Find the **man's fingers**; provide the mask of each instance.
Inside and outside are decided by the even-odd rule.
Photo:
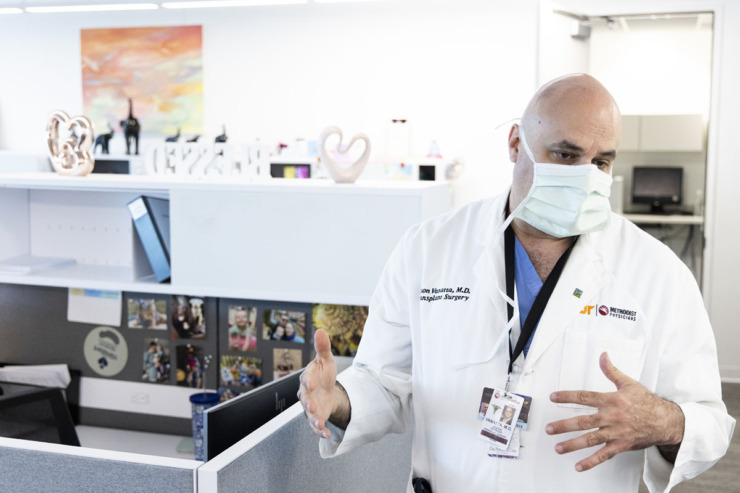
[[[597,428],[601,426],[603,422],[602,415],[598,413],[594,414],[582,415],[550,423],[546,427],[546,433],[550,435],[560,434],[570,432],[583,431]]]
[[[330,342],[329,337],[325,330],[320,329],[315,332],[314,338],[314,345],[317,358],[320,361],[325,361],[329,360],[333,357],[331,353],[331,346]]]
[[[575,469],[579,472],[584,472],[610,459],[619,453],[628,450],[613,442],[606,445],[587,458],[575,464]]]
[[[318,418],[315,413],[319,410],[315,402],[314,404],[308,395],[301,389],[298,393],[298,398],[302,405],[306,417],[312,430],[319,436],[324,438],[328,438],[332,435],[330,431],[326,426],[326,420]]]
[[[558,454],[564,454],[579,450],[596,446],[602,444],[607,443],[611,438],[602,430],[596,430],[557,444],[556,443],[555,450]]]
[[[550,401],[557,403],[567,403],[576,404],[594,407],[599,407],[603,402],[604,398],[604,394],[590,391],[558,391],[550,394]]]
[[[603,352],[600,356],[599,363],[602,373],[615,385],[618,390],[627,384],[635,381],[620,371],[617,367],[612,364],[607,352]]]

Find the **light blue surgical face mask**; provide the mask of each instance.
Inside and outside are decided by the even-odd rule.
[[[600,170],[594,164],[572,165],[538,163],[526,142],[522,126],[519,125],[519,135],[525,151],[534,164],[533,182],[528,194],[512,213],[512,217],[520,218],[535,228],[549,235],[560,238],[579,235],[604,229],[609,224],[611,210],[609,198],[612,179],[610,175]]]

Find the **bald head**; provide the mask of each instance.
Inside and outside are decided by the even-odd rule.
[[[589,74],[575,74],[562,77],[549,82],[542,86],[535,94],[525,110],[521,120],[527,136],[534,139],[544,125],[562,125],[570,123],[576,119],[585,118],[594,123],[602,123],[608,125],[615,125],[617,133],[621,132],[621,116],[615,100],[603,85]]]

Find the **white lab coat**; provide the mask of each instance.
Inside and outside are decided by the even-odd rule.
[[[687,267],[666,247],[618,215],[612,215],[608,229],[582,236],[575,246],[539,324],[526,360],[522,355],[515,362],[510,391],[533,397],[528,430],[522,431],[520,459],[488,458],[488,443],[480,438],[481,422],[477,418],[483,387],[505,386],[508,357],[506,302],[498,290],[505,292],[503,222],[507,193],[422,223],[406,232],[389,260],[372,299],[369,316],[353,367],[339,376],[352,404],[351,421],[341,441],[320,440],[321,455],[328,457],[381,438],[386,433],[403,431],[407,423],[415,423],[411,475],[427,478],[435,493],[478,491],[515,492],[571,491],[636,492],[644,462],[644,479],[651,491],[665,491],[710,467],[725,454],[735,424],[723,405],[714,337],[696,282]],[[549,396],[555,390],[615,391],[615,386],[599,371],[599,354],[606,350],[617,367],[655,393],[680,405],[685,415],[685,433],[675,466],[666,463],[655,447],[642,451],[625,452],[589,471],[577,473],[575,463],[593,453],[597,447],[559,456],[554,450],[555,444],[578,434],[550,436],[543,431],[547,423],[595,411],[590,408],[550,403]],[[604,305],[620,317],[601,315],[596,307]],[[421,302],[421,297],[441,294],[442,299]],[[434,293],[432,289],[451,288],[455,293]],[[445,295],[470,297],[445,300]]]

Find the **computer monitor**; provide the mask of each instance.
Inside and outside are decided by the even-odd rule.
[[[682,201],[683,171],[682,167],[654,166],[637,166],[633,168],[632,181],[632,202],[636,204],[650,204],[652,213],[664,213],[664,205],[680,205]]]
[[[298,401],[297,393],[299,388],[301,371],[297,371],[279,379],[272,381],[209,409],[204,412],[203,428],[205,460],[210,460],[267,422]]]

